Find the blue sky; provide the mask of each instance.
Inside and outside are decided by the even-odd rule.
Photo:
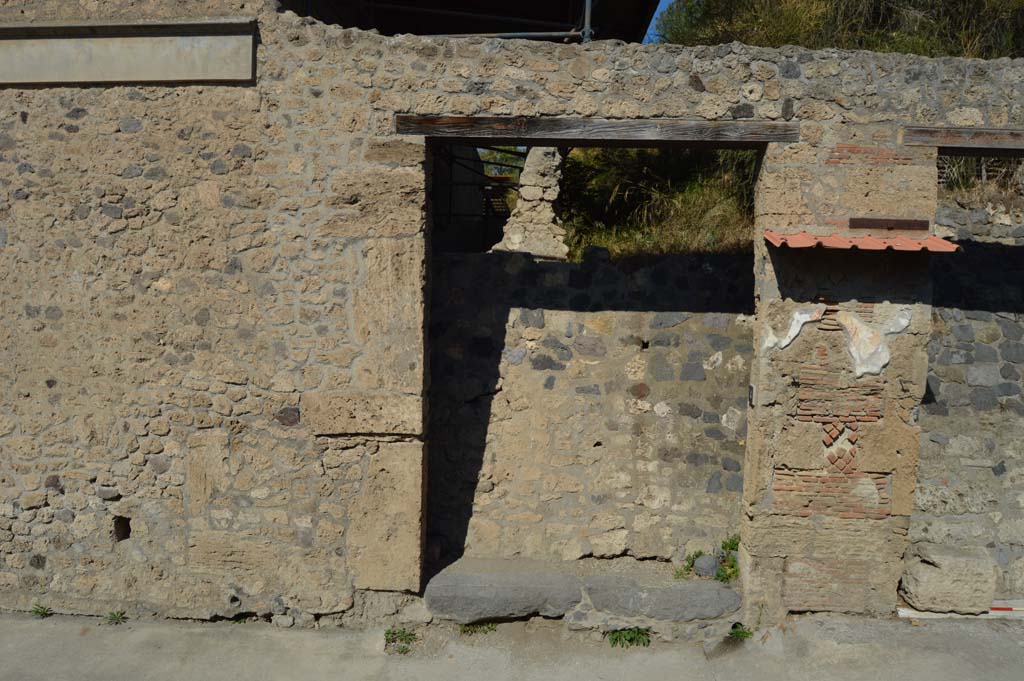
[[[660,0],[657,12],[648,30],[647,36],[645,38],[645,42],[650,42],[654,37],[654,33],[653,31],[657,15],[661,13],[673,0]]]

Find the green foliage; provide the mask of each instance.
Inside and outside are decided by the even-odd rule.
[[[54,611],[49,607],[39,603],[34,603],[30,611],[32,615],[40,619],[44,619],[53,615]]]
[[[491,633],[497,630],[497,624],[493,622],[483,622],[485,623],[466,624],[460,625],[460,634],[466,636],[471,636],[479,634]]]
[[[754,632],[742,623],[737,622],[733,624],[731,629],[728,635],[730,639],[740,641],[748,639],[752,637]]]
[[[733,581],[739,576],[739,568],[735,556],[729,552],[721,559],[721,563],[715,574],[715,579],[723,583],[728,583]]]
[[[606,637],[612,647],[620,647],[624,648],[637,647],[650,647],[651,628],[632,627],[630,628],[612,631],[607,633]]]
[[[715,579],[726,584],[733,581],[739,576],[739,569],[735,554],[739,547],[740,540],[740,536],[737,534],[729,537],[721,543],[721,547],[723,555],[715,575]]]
[[[697,550],[687,555],[683,566],[675,571],[674,575],[675,579],[682,579],[690,576],[693,572],[695,561],[705,553],[701,550]]]
[[[921,54],[929,56],[956,56],[990,58],[1024,56],[1024,0],[831,0],[675,0],[659,18],[656,27],[661,41],[688,45],[725,43],[735,41],[769,47],[793,44],[817,49],[831,47]]]
[[[566,159],[558,207],[560,220],[566,229],[571,258],[578,260],[587,246],[599,246],[607,249],[613,257],[693,252],[740,251],[751,245],[753,214],[753,190],[757,169],[757,153],[747,151],[714,151],[663,149],[588,148],[573,150]]]
[[[737,551],[739,549],[740,541],[740,534],[735,534],[722,541],[721,546],[723,552]]]
[[[418,640],[418,636],[414,633],[404,628],[392,628],[386,629],[385,636],[386,649],[390,650],[400,655],[404,655],[410,652],[414,643]]]
[[[103,620],[105,624],[114,626],[124,624],[128,619],[124,611],[110,611],[105,615]]]

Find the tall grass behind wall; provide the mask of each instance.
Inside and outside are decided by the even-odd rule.
[[[560,221],[566,229],[571,258],[578,260],[588,246],[606,248],[614,259],[638,255],[702,252],[739,252],[750,248],[752,243],[753,196],[758,160],[757,151],[705,151],[678,149],[581,148],[571,150],[565,161],[558,208]]]

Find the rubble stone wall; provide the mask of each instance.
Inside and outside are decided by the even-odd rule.
[[[1021,252],[1024,217],[997,202],[986,207],[962,208],[950,199],[940,205],[938,221],[954,232],[964,250],[955,257],[935,259],[931,268],[935,289],[932,333],[928,344],[929,374],[921,421],[923,436],[914,511],[910,527],[910,541],[984,549],[998,568],[997,597],[1020,597],[1024,592],[1024,398],[1024,256]]]
[[[356,620],[395,613],[404,598],[376,591],[417,591],[421,586],[425,361],[425,157],[423,139],[394,136],[394,113],[799,121],[800,142],[769,146],[759,188],[758,227],[843,230],[848,216],[931,217],[935,210],[934,150],[908,152],[899,145],[900,124],[1024,126],[1024,62],[934,59],[855,52],[595,43],[583,46],[514,41],[388,37],[323,25],[278,11],[272,0],[197,2],[23,0],[0,3],[2,22],[165,19],[243,13],[259,18],[258,77],[255,86],[62,87],[0,90],[0,499],[0,606],[25,609],[42,597],[56,610],[99,613],[115,608],[189,618],[270,612],[307,621],[315,616]],[[864,436],[858,472],[894,475],[890,520],[768,515],[775,446],[764,436],[778,423],[802,430],[791,451],[820,447],[819,470],[831,464],[822,424],[801,422],[796,389],[785,382],[820,355],[841,358],[843,331],[816,328],[772,363],[756,359],[768,326],[779,329],[795,302],[777,287],[780,276],[761,243],[755,264],[760,317],[755,325],[755,408],[745,466],[745,599],[762,605],[789,574],[780,608],[822,605],[801,594],[827,541],[883,566],[829,608],[880,609],[893,597],[892,559],[901,555],[916,453],[915,401],[924,393],[924,342],[930,318],[918,279],[887,280],[902,268],[858,269],[842,302],[865,300],[856,287],[881,282],[905,295],[914,321],[890,345],[893,361],[885,373],[883,424]],[[824,279],[845,276],[853,261],[840,261],[817,273]],[[870,323],[888,325],[900,311],[881,306]],[[845,449],[851,427],[838,434]]]
[[[594,258],[580,264],[538,259],[527,253],[433,254],[429,344],[431,356],[428,531],[446,562],[459,555],[571,560],[585,556],[612,557],[620,555],[682,561],[688,551],[710,551],[738,530],[752,333],[752,262],[750,256],[676,256],[630,265]]]

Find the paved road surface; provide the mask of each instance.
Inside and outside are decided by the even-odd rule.
[[[5,681],[236,680],[256,681],[285,679],[289,681],[371,679],[406,681],[530,681],[624,680],[723,681],[754,679],[761,681],[839,680],[896,681],[1024,681],[1024,621],[923,620],[915,627],[909,621],[814,615],[794,619],[783,628],[761,632],[746,644],[713,646],[655,643],[649,649],[612,650],[607,643],[564,633],[559,623],[505,623],[495,632],[466,638],[447,628],[431,628],[413,653],[406,656],[384,655],[382,630],[364,632],[284,630],[263,624],[136,622],[114,627],[99,624],[97,619],[57,616],[44,620],[9,614],[0,616],[0,679]]]

